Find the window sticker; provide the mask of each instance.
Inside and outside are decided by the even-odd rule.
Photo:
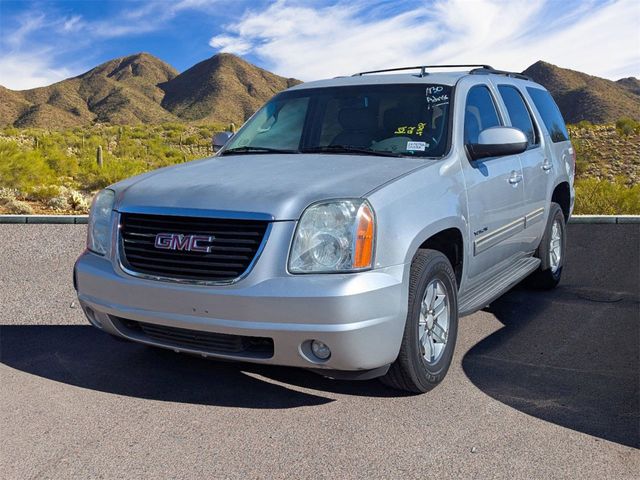
[[[430,145],[425,142],[415,141],[408,141],[407,143],[406,150],[409,151],[425,151],[427,147]]]
[[[397,128],[394,132],[395,135],[402,134],[407,134],[411,135],[415,134],[417,136],[422,136],[424,130],[427,124],[422,122],[414,126],[401,126]]]

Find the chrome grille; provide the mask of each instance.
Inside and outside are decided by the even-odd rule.
[[[231,282],[239,278],[250,268],[264,241],[269,222],[258,220],[245,220],[128,213],[120,213],[120,259],[124,268],[136,273],[171,279],[210,282]],[[203,244],[209,252],[165,249],[157,248],[155,243],[157,234],[198,235],[214,239]]]

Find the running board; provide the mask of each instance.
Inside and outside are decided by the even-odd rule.
[[[474,313],[476,311],[485,307],[493,301],[518,283],[531,273],[537,269],[540,264],[540,259],[532,257],[526,257],[518,260],[497,275],[485,282],[481,283],[465,293],[459,300],[459,315],[460,317]]]

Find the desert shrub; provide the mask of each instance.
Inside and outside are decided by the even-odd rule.
[[[89,202],[81,193],[74,190],[71,190],[66,200],[69,206],[74,210],[79,211],[84,211],[82,212],[88,211],[89,207]]]
[[[64,153],[59,148],[52,148],[46,152],[45,160],[51,169],[59,176],[63,176],[72,177],[76,175],[78,171],[78,163],[77,159]]]
[[[19,192],[15,189],[0,186],[0,202],[11,199],[15,199],[18,196]]]
[[[108,158],[111,156],[107,154],[102,169],[97,165],[94,159],[82,159],[80,165],[80,171],[78,175],[78,180],[83,187],[87,190],[95,190],[103,188],[111,184],[121,180],[144,172],[149,169],[148,164],[141,160],[130,159],[126,158],[119,159],[115,158]]]
[[[575,151],[576,159],[576,174],[579,178],[585,173],[589,165],[597,160],[594,155],[594,149],[589,147],[586,143],[584,139],[572,139],[572,145]]]
[[[621,179],[617,179],[613,182],[606,180],[601,180],[594,178],[588,178],[575,181],[576,197],[574,214],[628,214],[635,215],[640,214],[640,185],[625,185]]]
[[[619,135],[623,136],[627,136],[640,133],[640,122],[630,118],[620,118],[616,123],[616,129]]]
[[[61,194],[61,188],[56,185],[47,185],[43,186],[36,186],[25,192],[26,198],[32,201],[43,201],[45,202]]]
[[[9,214],[13,214],[24,215],[33,214],[34,212],[31,206],[27,203],[14,198],[12,199],[4,199],[0,200],[0,206],[4,208]]]
[[[23,151],[13,142],[0,141],[0,186],[14,188],[24,191],[29,190],[36,186],[49,185],[56,183],[57,175],[50,167],[39,151]]]
[[[63,211],[67,211],[71,208],[68,202],[66,197],[62,196],[57,196],[48,200],[46,203],[47,206],[55,210]]]
[[[574,125],[576,126],[574,127],[585,129],[590,129],[594,127],[593,123],[587,120],[583,120]]]

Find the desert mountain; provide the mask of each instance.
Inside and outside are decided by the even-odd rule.
[[[640,81],[632,77],[623,79],[616,82],[568,69],[564,69],[542,61],[538,61],[526,69],[523,73],[531,77],[550,91],[557,103],[567,123],[576,123],[582,120],[587,120],[593,123],[603,123],[614,122],[622,117],[628,117],[640,120]]]
[[[166,94],[160,105],[185,121],[208,121],[241,122],[252,114],[267,100],[279,92],[300,82],[291,78],[284,78],[257,67],[231,54],[221,53],[197,64],[166,83],[160,85]]]
[[[267,100],[280,91],[300,81],[293,79],[285,79],[229,54],[216,55],[179,74],[174,68],[150,54],[141,53],[109,61],[77,77],[67,79],[49,86],[23,91],[13,91],[0,86],[0,126],[60,128],[87,125],[98,122],[116,124],[157,123],[173,121],[234,122],[240,124]]]
[[[620,85],[637,95],[640,95],[640,79],[633,77],[628,77],[618,80],[616,83]]]
[[[231,54],[219,54],[197,64],[180,74],[174,68],[150,54],[141,53],[109,61],[81,75],[44,87],[21,91],[13,91],[0,86],[0,126],[57,128],[89,125],[97,122],[116,124],[157,123],[174,121],[183,122],[233,122],[240,124],[267,100],[280,91],[298,83],[295,79],[281,77],[251,64]],[[595,123],[613,122],[624,116],[640,120],[640,79],[629,77],[615,82],[538,61],[523,72],[550,90],[568,123],[575,123],[585,119]]]
[[[169,81],[177,75],[177,71],[167,64],[148,54],[142,53],[109,61],[79,76],[44,87],[21,91],[12,91],[4,88],[0,89],[0,124],[21,127],[65,127],[85,125],[97,122],[126,124],[143,122],[148,123],[177,120],[172,114],[161,107],[160,102],[165,94],[157,85]]]

